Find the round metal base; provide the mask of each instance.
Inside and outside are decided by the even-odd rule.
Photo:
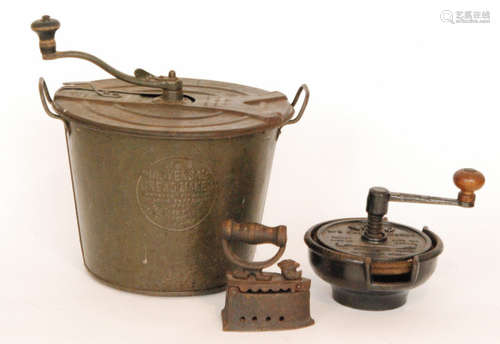
[[[332,287],[334,300],[343,305],[356,309],[377,311],[378,310],[388,310],[397,308],[405,304],[407,299],[408,291],[375,292],[375,291],[362,292]]]
[[[90,275],[99,282],[107,286],[124,291],[133,293],[146,295],[153,296],[166,296],[170,297],[181,296],[195,296],[211,294],[220,292],[226,290],[226,285],[220,286],[214,288],[201,290],[185,291],[158,291],[144,290],[125,287],[116,284],[108,281],[102,278],[94,273],[85,265],[86,268]]]

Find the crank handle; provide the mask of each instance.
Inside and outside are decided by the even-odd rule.
[[[388,201],[431,204],[452,205],[469,208],[474,206],[475,202],[475,191],[479,190],[485,183],[485,176],[480,172],[470,168],[464,168],[455,172],[453,179],[456,186],[461,190],[456,199],[430,196],[413,194],[388,192],[389,190],[379,187],[374,187],[370,189],[367,201],[367,206],[366,210],[370,215],[383,216],[387,213],[388,205]]]
[[[159,88],[163,89],[163,97],[168,101],[177,101],[183,99],[182,84],[182,80],[177,78],[174,71],[170,71],[168,77],[159,76],[155,76],[141,69],[137,69],[134,76],[126,74],[114,68],[105,62],[93,55],[84,52],[76,51],[56,51],[55,33],[60,28],[60,24],[58,20],[54,19],[47,15],[40,19],[33,22],[31,26],[32,30],[38,34],[39,38],[39,44],[43,59],[50,60],[61,58],[78,58],[86,60],[93,63],[120,80],[137,85],[148,87]]]

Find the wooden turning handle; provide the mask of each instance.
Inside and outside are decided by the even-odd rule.
[[[45,14],[41,19],[34,21],[31,26],[32,30],[38,34],[40,41],[40,48],[43,58],[47,58],[47,55],[54,54],[56,51],[55,32],[59,29],[60,25],[59,21],[56,20]]]
[[[226,241],[236,240],[244,242],[248,244],[257,244],[270,243],[280,247],[285,247],[287,238],[286,235],[286,226],[269,227],[256,223],[239,223],[232,220],[226,220],[223,224],[223,236]]]
[[[480,172],[474,169],[469,168],[465,168],[459,170],[455,172],[453,179],[456,186],[461,190],[458,195],[458,200],[461,205],[472,207],[474,206],[475,198],[474,192],[479,189],[484,185],[485,181],[484,175]]]

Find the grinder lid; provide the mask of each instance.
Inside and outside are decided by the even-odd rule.
[[[56,92],[54,102],[55,108],[63,116],[101,127],[106,127],[124,131],[165,136],[186,137],[231,137],[283,126],[292,118],[294,110],[284,94],[236,84],[198,79],[179,78],[182,89],[181,99],[173,101],[165,100],[162,89],[136,85],[117,79],[110,79],[87,82],[67,83]],[[176,75],[171,73],[169,77]]]
[[[330,249],[343,253],[360,257],[369,257],[373,260],[380,261],[390,261],[396,259],[403,259],[413,257],[429,250],[432,246],[432,240],[424,233],[407,226],[386,221],[384,222],[383,229],[386,239],[384,242],[371,242],[363,239],[362,233],[366,230],[367,223],[366,219],[360,218],[353,218],[351,219],[341,219],[328,222],[320,226],[315,233],[318,242]]]

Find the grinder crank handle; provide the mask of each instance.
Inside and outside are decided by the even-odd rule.
[[[485,178],[482,173],[474,169],[468,168],[464,168],[455,172],[453,179],[456,186],[461,190],[456,199],[404,193],[398,193],[392,192],[382,187],[375,187],[371,188],[368,195],[366,211],[370,214],[380,216],[386,215],[389,201],[415,203],[450,205],[472,208],[475,202],[475,196],[474,192],[480,189],[485,184]]]
[[[485,176],[480,172],[470,168],[464,168],[455,172],[453,179],[456,186],[461,190],[456,199],[404,193],[394,193],[382,187],[374,187],[369,190],[366,207],[368,215],[368,222],[367,229],[363,235],[365,239],[373,241],[380,241],[385,240],[385,235],[383,231],[383,216],[387,213],[389,201],[402,202],[431,204],[452,205],[469,208],[473,207],[475,203],[475,196],[474,192],[480,189],[485,184]]]
[[[483,174],[475,169],[468,168],[464,168],[455,172],[453,179],[456,186],[461,190],[456,199],[410,194],[389,192],[389,201],[419,203],[436,204],[453,205],[470,208],[474,206],[475,200],[475,196],[474,192],[480,189],[485,184],[485,178]]]
[[[286,231],[286,226],[282,225],[274,227],[265,226],[257,223],[239,223],[230,219],[223,222],[222,226],[223,248],[227,258],[234,264],[246,269],[255,270],[261,270],[272,265],[280,259],[284,252],[287,240]],[[244,260],[234,254],[230,247],[229,242],[238,241],[250,244],[261,244],[268,243],[273,244],[279,247],[278,252],[269,260],[258,262],[252,262]]]

